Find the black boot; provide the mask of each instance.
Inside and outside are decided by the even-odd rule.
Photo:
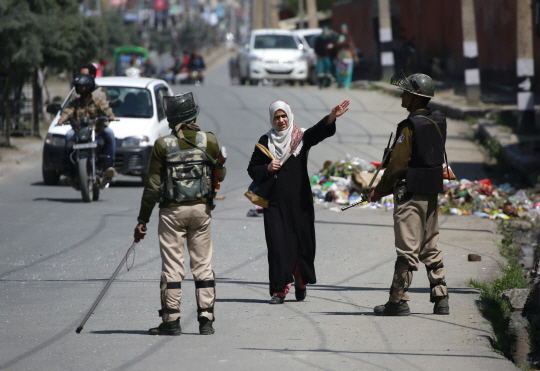
[[[158,326],[159,327],[149,329],[149,334],[152,335],[161,335],[176,336],[180,336],[181,334],[180,318],[178,318],[178,319],[174,321],[164,322]]]
[[[210,335],[215,333],[215,331],[213,327],[213,323],[214,321],[209,319],[206,317],[201,317],[198,319],[199,323],[199,330],[201,335]]]
[[[283,304],[285,298],[278,295],[273,295],[269,303],[270,304]]]
[[[440,297],[435,297],[434,301],[435,301],[433,312],[434,314],[445,315],[449,315],[449,305],[448,296],[444,296]]]
[[[374,314],[381,316],[406,316],[410,315],[410,310],[407,301],[402,300],[396,304],[390,302],[390,301],[383,305],[376,306],[374,309]]]

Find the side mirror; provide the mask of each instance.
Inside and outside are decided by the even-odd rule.
[[[118,99],[114,99],[109,102],[109,107],[114,108],[119,107],[121,105],[121,101],[117,98]]]
[[[57,103],[54,103],[47,105],[46,111],[51,114],[56,115],[61,109],[61,105]]]

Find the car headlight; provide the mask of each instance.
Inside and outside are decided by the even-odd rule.
[[[52,146],[63,147],[65,146],[65,136],[59,135],[55,135],[51,133],[47,133],[45,140],[45,143]]]
[[[252,61],[260,61],[258,62],[262,61],[262,58],[259,57],[255,55],[250,55],[249,60]]]
[[[122,142],[122,147],[145,147],[149,145],[149,138],[146,136],[135,136],[133,137],[129,137],[125,138]]]

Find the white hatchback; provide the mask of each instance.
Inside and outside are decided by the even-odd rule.
[[[115,77],[96,78],[96,84],[108,94],[111,100],[118,99],[120,103],[113,111],[118,120],[109,123],[109,127],[113,130],[116,141],[115,162],[114,166],[120,174],[145,177],[147,172],[152,150],[155,140],[162,136],[168,135],[171,131],[168,125],[163,106],[163,97],[175,94],[164,80],[145,78]],[[56,126],[61,113],[70,101],[76,98],[76,94],[73,88],[62,105],[60,110],[52,121],[45,140],[43,152],[42,173],[45,184],[52,185],[57,184],[63,168],[62,159],[65,143],[65,136],[71,125]]]
[[[305,82],[308,76],[308,64],[309,56],[303,45],[299,40],[296,35],[289,31],[276,29],[259,29],[251,32],[248,37],[247,42],[239,53],[238,60],[239,79],[241,84],[248,82],[255,84],[259,81],[264,79],[273,80],[284,80]]]

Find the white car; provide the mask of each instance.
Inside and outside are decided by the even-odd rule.
[[[316,71],[317,57],[315,51],[315,46],[316,40],[322,33],[322,28],[313,28],[311,29],[300,29],[292,31],[300,40],[304,45],[304,47],[308,54],[309,67],[308,76],[308,82],[314,86],[317,82]],[[330,30],[329,32],[330,36],[333,40],[337,41],[339,35],[335,31]]]
[[[308,76],[308,62],[309,56],[303,45],[295,35],[290,31],[274,29],[260,29],[252,31],[248,36],[247,42],[239,53],[238,60],[238,76],[241,84],[248,82],[255,84],[264,79],[273,80],[287,80],[292,82],[296,81],[305,82]]]
[[[104,77],[95,79],[97,85],[108,93],[111,100],[119,99],[120,104],[112,109],[118,121],[110,122],[109,127],[113,130],[116,140],[115,161],[114,166],[120,174],[145,177],[147,172],[152,150],[155,140],[162,136],[168,135],[171,131],[168,125],[163,106],[163,97],[175,95],[165,80],[146,78],[114,77]],[[65,136],[71,127],[70,125],[56,126],[61,113],[70,101],[76,98],[75,89],[72,89],[58,111],[50,126],[44,143],[42,169],[43,179],[46,185],[54,185],[58,183],[63,167],[62,159],[65,145]]]

